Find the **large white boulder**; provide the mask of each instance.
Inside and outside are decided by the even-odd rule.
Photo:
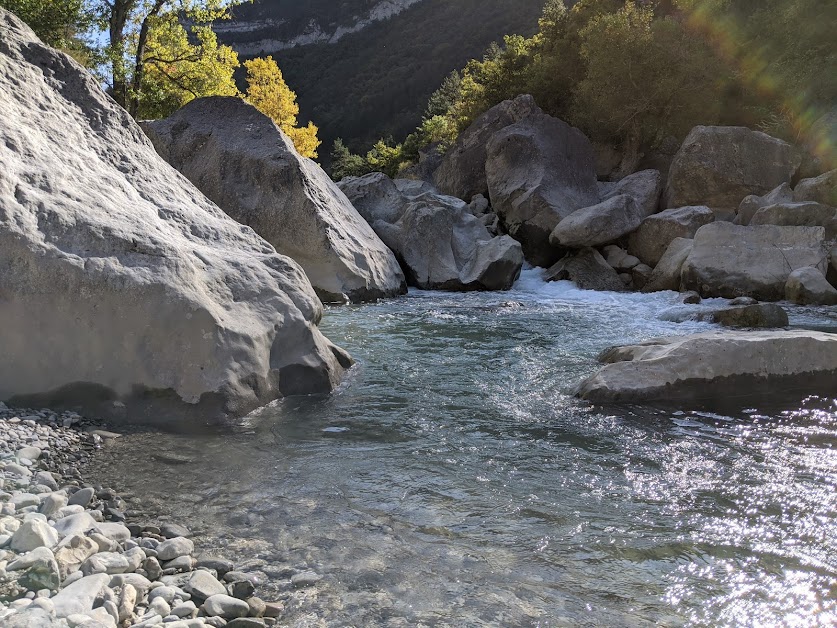
[[[730,395],[741,397],[796,388],[830,397],[837,392],[837,335],[810,331],[731,331],[727,332],[709,332],[687,336],[657,339],[634,345],[613,348],[606,351],[599,358],[606,366],[580,384],[577,393],[580,397],[595,402],[634,402],[656,400],[682,400],[721,401]]]
[[[682,268],[681,277],[683,290],[695,290],[705,297],[719,297],[732,298],[747,296],[766,301],[777,301],[784,298],[786,281],[793,271],[808,266],[816,267],[825,275],[827,262],[825,231],[822,227],[810,227],[762,225],[745,227],[719,221],[704,225],[695,234],[693,247]]]
[[[69,57],[42,44],[28,27],[5,10],[0,10],[0,279],[0,348],[0,399],[14,398],[24,404],[72,402],[92,414],[165,421],[173,407],[179,420],[194,416],[202,420],[242,414],[284,395],[330,391],[339,381],[351,358],[323,338],[316,326],[322,315],[321,304],[300,266],[274,249],[248,227],[236,223],[159,157],[137,124],[103,92],[95,79]]]
[[[251,227],[283,254],[300,264],[323,302],[364,301],[406,293],[404,277],[395,258],[339,189],[318,164],[299,155],[292,142],[271,119],[239,97],[211,97],[194,100],[166,119],[144,123],[143,127],[159,153],[231,217]]]

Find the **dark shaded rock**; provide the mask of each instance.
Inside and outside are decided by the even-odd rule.
[[[479,117],[464,131],[458,137],[455,144],[443,157],[440,165],[434,173],[433,178],[436,186],[443,193],[467,200],[478,194],[488,195],[489,188],[486,178],[486,147],[493,136],[504,128],[530,116],[543,114],[530,95],[523,95],[511,100],[505,101],[495,106]]]
[[[546,271],[546,280],[551,281],[568,280],[574,282],[579,288],[587,290],[622,292],[626,291],[626,287],[616,272],[595,249],[583,249],[577,253],[567,257],[554,265]]]

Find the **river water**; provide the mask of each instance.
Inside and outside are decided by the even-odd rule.
[[[668,322],[678,310],[675,293],[621,295],[578,291],[570,283],[543,284],[537,270],[527,270],[511,293],[451,294],[413,291],[406,297],[378,304],[328,309],[322,328],[328,337],[350,351],[359,363],[332,396],[287,399],[254,415],[233,431],[183,435],[146,432],[127,434],[110,446],[95,470],[97,478],[122,490],[140,511],[189,524],[199,545],[237,560],[271,580],[259,590],[263,598],[286,600],[284,626],[824,626],[837,624],[837,400],[816,398],[773,400],[718,412],[632,407],[595,409],[572,398],[573,386],[596,368],[595,355],[609,345],[711,329],[709,324]],[[793,325],[837,330],[837,308],[791,311]],[[309,568],[324,577],[315,587],[291,591],[289,575]]]

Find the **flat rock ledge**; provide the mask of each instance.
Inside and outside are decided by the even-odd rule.
[[[255,596],[258,577],[218,556],[198,556],[187,528],[171,522],[159,524],[132,524],[125,502],[112,489],[84,484],[78,468],[89,462],[105,440],[120,437],[74,413],[11,409],[0,402],[0,626],[7,628],[115,628],[120,627],[165,628],[255,628],[275,625],[285,612],[282,601],[266,602]],[[293,586],[314,586],[322,577],[305,570],[304,581]]]
[[[777,330],[773,331],[721,331],[655,339],[639,344],[611,348],[599,355],[599,361],[605,364],[599,371],[581,383],[576,392],[577,396],[595,403],[664,401],[696,401],[707,402],[726,400],[730,398],[796,390],[813,394],[830,395],[837,393],[837,335],[822,332]]]

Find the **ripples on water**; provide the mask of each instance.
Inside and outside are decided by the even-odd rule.
[[[673,293],[620,295],[579,291],[566,283],[544,285],[537,270],[529,270],[510,294],[449,294],[413,292],[408,297],[373,305],[329,309],[322,327],[327,336],[351,351],[360,363],[334,396],[289,399],[260,412],[234,433],[201,435],[133,434],[119,440],[97,474],[139,497],[146,508],[192,524],[200,543],[240,559],[257,558],[249,565],[274,579],[262,597],[287,597],[288,625],[371,626],[645,626],[655,625],[804,626],[837,624],[837,401],[828,399],[792,399],[722,414],[628,407],[597,411],[570,397],[575,383],[595,369],[594,356],[608,345],[713,328],[703,323],[674,324],[659,318],[679,302]],[[835,310],[794,309],[791,322],[799,326],[835,329]],[[288,593],[289,568],[313,568],[326,577],[315,589]],[[171,467],[147,455],[160,449],[191,460]]]

